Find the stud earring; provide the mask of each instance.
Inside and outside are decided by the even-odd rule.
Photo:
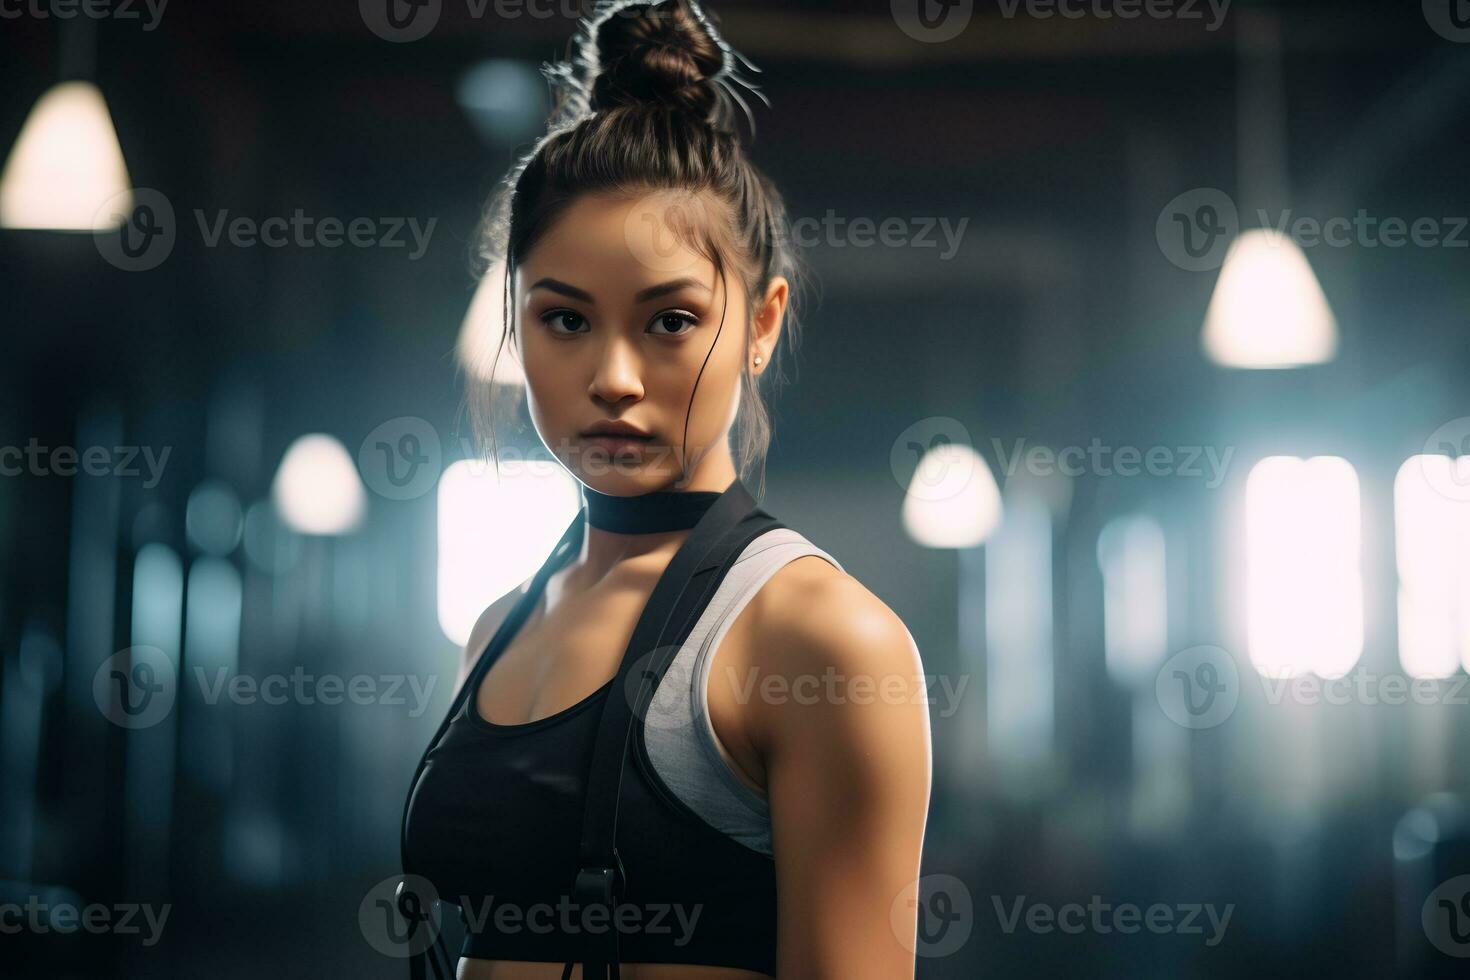
[[[757,354],[754,358],[755,365],[759,366],[762,362],[763,359],[762,356]]]

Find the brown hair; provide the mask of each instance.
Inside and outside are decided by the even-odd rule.
[[[513,167],[490,200],[480,234],[480,257],[486,266],[504,267],[503,321],[507,326],[493,354],[495,363],[515,328],[512,288],[517,266],[579,194],[608,193],[629,198],[670,191],[683,203],[661,213],[687,247],[709,259],[728,288],[727,268],[734,272],[751,313],[774,276],[785,276],[792,284],[784,333],[793,347],[799,338],[792,308],[805,271],[790,247],[784,202],[772,183],[748,158],[735,130],[737,104],[749,116],[749,107],[734,86],[741,85],[765,99],[738,71],[737,60],[757,71],[725,42],[696,0],[600,3],[569,44],[567,61],[542,66],[556,99],[546,135]],[[770,420],[757,381],[769,374],[779,384],[775,352],[769,369],[759,377],[742,370],[736,465],[742,476],[765,457],[770,438]],[[499,455],[494,422],[497,385],[485,380],[471,399],[472,421],[482,440],[488,434],[492,456]]]

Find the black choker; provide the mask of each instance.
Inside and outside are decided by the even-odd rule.
[[[582,489],[587,502],[587,524],[601,530],[624,534],[655,533],[689,529],[695,526],[707,510],[722,496],[724,492],[658,490],[634,496],[616,496],[602,493],[584,485]]]

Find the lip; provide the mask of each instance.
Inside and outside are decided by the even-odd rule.
[[[607,437],[617,439],[631,439],[645,441],[651,438],[651,434],[644,431],[629,423],[621,421],[605,421],[594,424],[580,434],[585,438]]]
[[[583,437],[585,442],[592,446],[600,448],[610,453],[617,454],[640,450],[652,441],[651,437],[638,438],[618,435],[590,435]]]

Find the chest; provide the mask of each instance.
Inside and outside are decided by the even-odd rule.
[[[474,695],[480,716],[499,725],[523,725],[556,715],[592,696],[616,674],[652,588],[652,582],[609,583],[575,596],[560,594],[550,581],[534,611],[487,671]],[[740,610],[713,652],[706,703],[721,755],[738,779],[756,792],[765,795],[764,768],[748,734],[750,692],[748,687],[753,611],[749,606]]]

